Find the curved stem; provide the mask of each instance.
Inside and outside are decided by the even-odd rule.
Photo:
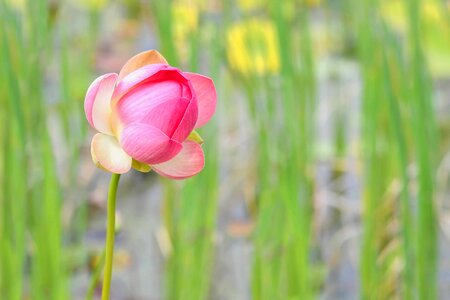
[[[105,245],[105,261],[104,276],[102,294],[102,300],[109,300],[112,271],[113,255],[114,249],[115,227],[115,217],[116,197],[117,189],[120,177],[120,174],[112,174],[109,188],[107,208],[107,233]]]

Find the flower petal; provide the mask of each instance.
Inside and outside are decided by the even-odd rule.
[[[124,79],[123,78],[132,72],[144,66],[154,64],[168,64],[164,57],[156,50],[150,50],[148,51],[142,52],[129,59],[122,68],[119,74],[118,80]]]
[[[183,98],[177,98],[165,102],[159,105],[153,109],[142,119],[142,123],[148,124],[158,128],[162,131],[169,137],[178,142],[182,143],[185,139],[178,139],[173,137],[174,133],[180,125],[187,111],[191,104],[190,100]],[[192,121],[191,130],[192,130],[195,123],[195,119],[193,123]]]
[[[108,134],[112,134],[110,121],[111,107],[111,99],[118,74],[110,73],[99,77],[89,86],[85,99],[84,106],[86,117],[91,126],[101,132]]]
[[[182,179],[186,178],[191,177],[197,174],[203,169],[204,165],[204,154],[202,149],[200,145],[192,141],[185,141],[183,144],[183,148],[179,154],[169,161],[151,166],[157,173],[165,177],[176,179]]]
[[[213,81],[209,78],[199,74],[194,73],[184,72],[183,75],[189,79],[193,87],[196,94],[198,105],[198,119],[195,128],[198,128],[206,124],[211,118],[215,111],[216,107],[217,95],[215,87]]]
[[[151,82],[143,84],[135,88],[122,98],[116,105],[114,109],[117,111],[121,121],[125,124],[135,122],[139,122],[151,112],[152,110],[168,101],[177,101],[181,95],[182,90],[180,84],[175,81],[164,81],[162,82]]]
[[[91,152],[94,163],[103,169],[110,172],[120,174],[126,173],[130,170],[132,162],[132,158],[123,150],[115,138],[109,135],[98,133],[92,138],[91,148]]]
[[[187,108],[185,108],[184,114],[181,119],[178,120],[177,126],[171,137],[176,141],[183,142],[187,138],[194,128],[198,117],[198,107],[196,98],[193,98],[188,104]]]
[[[147,81],[151,80],[153,75],[154,75],[163,69],[169,68],[169,66],[165,64],[150,64],[152,65],[147,65],[140,68],[132,72],[117,82],[117,85],[114,91],[113,96],[113,105],[124,95],[132,89]]]
[[[178,154],[182,150],[182,145],[176,141],[172,140],[163,132],[157,128],[147,124],[141,123],[132,123],[125,127],[122,133],[121,140],[121,144],[126,153],[128,153],[131,157],[140,162],[148,164],[157,164],[169,160]]]

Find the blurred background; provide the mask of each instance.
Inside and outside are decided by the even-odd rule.
[[[450,299],[450,2],[445,0],[147,0],[0,0],[0,300],[34,300],[99,299],[101,284],[92,279],[99,275],[105,233],[107,188],[110,175],[94,167],[90,155],[90,141],[93,134],[84,116],[83,103],[87,87],[98,75],[118,71],[131,56],[148,49],[158,49],[173,66],[212,77],[219,93],[216,117],[200,132],[205,141],[206,167],[200,175],[185,181],[167,181],[153,174],[131,172],[122,177],[118,194],[117,231],[111,299],[145,300],[172,299],[288,299]]]

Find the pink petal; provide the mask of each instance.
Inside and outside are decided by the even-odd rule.
[[[163,132],[157,128],[147,124],[141,123],[132,123],[125,127],[122,133],[121,140],[121,144],[126,153],[136,160],[148,164],[156,164],[169,160],[178,154],[182,150],[182,145],[176,141],[172,140]]]
[[[217,96],[215,87],[213,81],[209,78],[199,74],[194,73],[184,72],[184,76],[188,78],[192,84],[195,91],[198,103],[198,119],[195,128],[198,128],[204,125],[210,120],[213,115],[215,111],[216,107]]]
[[[135,88],[126,95],[116,104],[115,108],[120,118],[123,123],[139,122],[148,115],[151,110],[168,101],[179,99],[181,96],[182,90],[180,84],[175,81],[165,81],[161,82],[149,82],[141,85]]]
[[[91,148],[91,152],[94,163],[100,167],[110,172],[120,174],[126,173],[130,170],[132,163],[132,158],[126,154],[117,141],[114,137],[102,133],[98,133],[92,138]]]
[[[176,98],[160,104],[147,113],[147,115],[143,118],[141,122],[147,124],[151,125],[159,129],[165,133],[168,137],[172,138],[173,134],[178,127],[186,112],[186,110],[190,105],[190,101],[185,98]],[[180,143],[185,140],[173,139]],[[192,130],[194,124],[192,124]]]
[[[119,80],[123,79],[126,76],[136,70],[144,66],[154,64],[163,64],[167,65],[168,64],[164,57],[156,50],[150,50],[148,51],[142,52],[129,59],[122,68],[119,74],[118,79]]]
[[[157,173],[165,177],[176,179],[182,179],[186,178],[191,177],[197,174],[203,169],[204,165],[204,156],[203,151],[200,145],[192,141],[185,141],[183,144],[183,148],[179,154],[172,159],[166,162],[154,165],[151,166]]]
[[[124,95],[132,89],[143,83],[149,81],[152,77],[154,75],[160,71],[160,70],[168,68],[169,66],[165,64],[150,64],[152,65],[147,65],[140,68],[132,72],[123,78],[118,82],[113,95],[113,103],[115,103]]]
[[[196,97],[189,102],[188,108],[187,106],[181,120],[177,123],[178,126],[171,136],[171,138],[177,141],[182,142],[186,139],[193,130],[197,121],[198,117],[198,107]]]
[[[117,103],[120,99],[122,97],[132,90],[144,84],[148,83],[152,83],[170,81],[174,81],[178,82],[187,86],[190,84],[188,80],[181,71],[176,68],[167,65],[159,64],[154,64],[145,66],[131,73],[118,82],[113,95],[113,105]],[[183,89],[183,94],[190,94],[189,98],[192,97],[190,89]]]
[[[124,95],[115,105],[114,109],[122,124],[129,124],[135,122],[148,124],[160,129],[169,137],[179,142],[183,142],[194,128],[197,118],[198,112],[196,96],[193,93],[193,88],[190,82],[175,68],[169,67],[154,74],[147,82],[139,84]]]
[[[111,106],[111,99],[118,74],[110,73],[99,77],[89,86],[85,99],[84,106],[86,117],[91,126],[101,132],[108,134],[112,134],[110,122]]]

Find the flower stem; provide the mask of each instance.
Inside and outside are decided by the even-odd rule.
[[[109,300],[110,296],[110,289],[112,272],[113,256],[114,249],[115,227],[115,215],[116,199],[117,189],[120,177],[120,174],[112,174],[109,188],[107,208],[107,233],[105,245],[105,261],[104,276],[102,294],[102,300]]]

